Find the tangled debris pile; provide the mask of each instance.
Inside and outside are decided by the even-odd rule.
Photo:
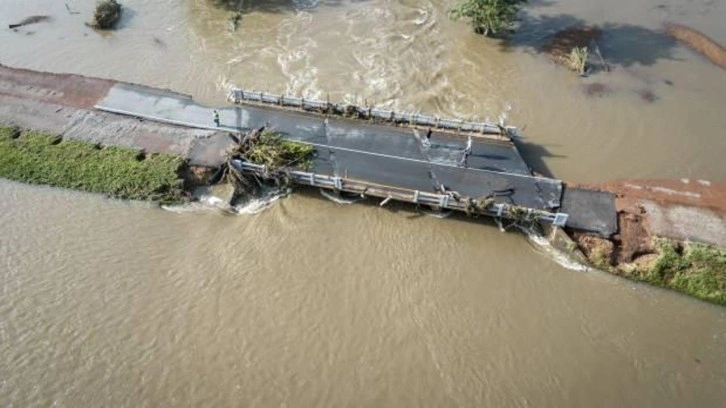
[[[248,131],[240,140],[235,137],[237,144],[228,150],[226,163],[212,181],[226,180],[232,184],[235,190],[232,201],[244,195],[256,194],[262,187],[271,185],[280,188],[287,188],[290,184],[288,173],[293,169],[309,169],[312,165],[311,159],[315,153],[312,146],[283,139],[280,134],[264,128]],[[263,166],[266,172],[260,177],[250,174],[242,173],[234,163],[247,162]]]
[[[87,25],[97,29],[108,29],[112,28],[120,18],[122,9],[121,5],[115,0],[103,0],[97,3],[92,22]]]
[[[237,146],[232,149],[232,157],[253,163],[266,166],[270,169],[299,168],[308,168],[313,164],[309,161],[314,151],[312,146],[300,143],[284,140],[280,134],[263,128],[251,131],[247,133]]]

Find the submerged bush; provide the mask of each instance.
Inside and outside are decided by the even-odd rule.
[[[527,2],[527,0],[460,0],[458,4],[448,12],[452,19],[468,19],[476,33],[490,36],[500,34],[503,30],[510,29],[515,19],[516,14],[520,8],[522,4]]]
[[[92,22],[88,25],[98,29],[108,29],[113,27],[120,18],[122,7],[116,0],[103,0],[97,3]]]

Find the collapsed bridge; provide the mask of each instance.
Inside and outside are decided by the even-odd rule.
[[[99,110],[177,125],[205,129],[214,129],[237,134],[264,127],[272,129],[286,140],[313,145],[316,153],[309,168],[288,168],[289,179],[297,184],[381,198],[386,202],[393,200],[489,216],[498,219],[549,223],[561,227],[570,227],[609,236],[617,230],[613,197],[606,193],[568,188],[559,180],[534,175],[517,148],[514,128],[487,122],[471,122],[344,104],[339,104],[237,89],[230,92],[229,99],[235,105],[218,109],[219,124],[214,123],[214,109],[196,103],[188,96],[135,85],[116,83],[95,106]],[[233,165],[237,171],[265,177],[269,169],[254,163],[235,161]],[[225,137],[216,150],[222,152],[233,142]]]

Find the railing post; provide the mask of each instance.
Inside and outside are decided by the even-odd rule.
[[[553,225],[563,228],[565,227],[568,219],[568,214],[560,213],[555,213],[555,218],[553,222]]]

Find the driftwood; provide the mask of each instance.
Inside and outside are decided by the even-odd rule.
[[[80,12],[75,10],[72,10],[68,4],[69,3],[65,3],[65,6],[67,10],[70,15],[76,15],[80,14]]]
[[[46,15],[33,15],[35,16],[31,16],[24,19],[18,23],[9,25],[9,28],[12,29],[27,25],[43,22],[52,20],[51,19],[51,17]]]
[[[665,25],[665,30],[668,35],[706,57],[721,68],[726,69],[726,49],[722,46],[702,33],[683,25],[671,23]]]

